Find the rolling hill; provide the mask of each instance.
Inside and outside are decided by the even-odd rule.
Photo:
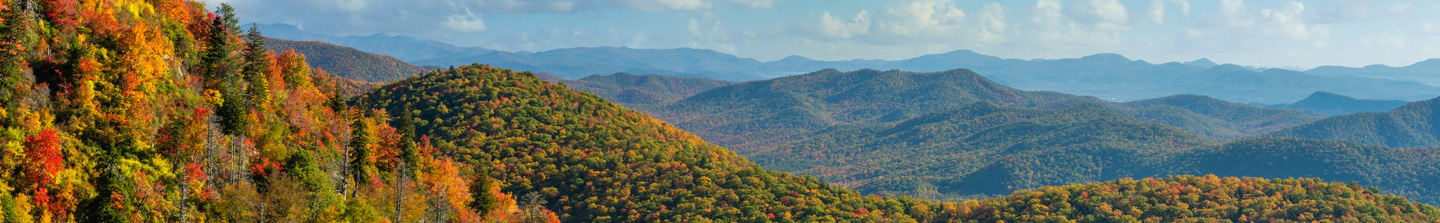
[[[268,36],[281,39],[301,41],[320,41],[358,49],[363,51],[392,56],[398,59],[409,62],[434,58],[456,58],[477,55],[493,52],[495,51],[478,47],[460,47],[446,43],[400,35],[377,34],[366,36],[347,36],[343,37],[306,32],[295,26],[284,24],[260,24],[257,28]],[[432,64],[418,64],[422,65],[434,65]]]
[[[260,35],[239,35],[238,20],[227,3],[211,16],[202,3],[181,1],[142,1],[48,2],[40,18],[19,10],[15,0],[0,7],[0,41],[33,44],[0,44],[0,143],[5,149],[0,158],[0,216],[7,222],[426,222],[710,222],[818,222],[953,222],[1015,216],[989,209],[1009,201],[938,203],[903,197],[867,196],[808,177],[765,170],[743,158],[638,112],[625,110],[596,96],[538,80],[533,74],[475,65],[434,72],[391,83],[348,100],[341,94],[345,79],[315,70],[294,50],[272,54],[257,42],[242,43],[237,38],[262,39]],[[1246,210],[1281,220],[1363,219],[1433,221],[1434,208],[1395,197],[1320,184],[1252,181],[1210,186],[1241,188],[1252,185],[1283,189],[1247,193],[1239,199],[1202,200],[1224,205],[1262,204],[1266,207]],[[1111,199],[1087,204],[1110,204],[1153,213],[1128,212],[1134,218],[1196,216],[1152,201],[1189,193],[1147,193],[1136,202]],[[1103,213],[1103,209],[1053,213],[1055,217],[1081,218]],[[1184,185],[1185,178],[1146,181],[1136,186]],[[1333,192],[1344,196],[1291,196],[1300,192]],[[1102,195],[1103,185],[1077,190]],[[1310,212],[1336,211],[1342,215],[1303,215]],[[1283,196],[1288,200],[1245,199]],[[1294,215],[1269,215],[1282,209]]]
[[[293,41],[266,37],[265,41],[267,50],[278,52],[294,49],[297,53],[306,55],[306,62],[314,66],[339,76],[359,81],[384,83],[398,80],[423,73],[426,69],[409,64],[389,56],[370,53],[350,48],[317,41]]]
[[[1234,139],[1266,133],[1293,126],[1309,123],[1320,119],[1317,115],[1291,110],[1261,108],[1252,106],[1228,102],[1204,96],[1194,95],[1177,95],[1165,97],[1121,103],[1117,104],[1131,116],[1148,122],[1173,126],[1198,134],[1225,139]]]
[[[564,78],[574,79],[598,74],[629,73],[656,74],[681,77],[698,77],[730,81],[741,81],[762,79],[743,70],[761,64],[754,59],[742,58],[706,49],[681,48],[677,49],[634,49],[623,47],[584,47],[559,49],[532,53],[516,53],[500,51],[458,58],[438,58],[414,61],[415,64],[449,66],[473,63],[482,63],[506,68],[548,73]]]
[[[695,133],[708,140],[735,150],[743,155],[801,138],[807,133],[842,124],[860,124],[898,121],[929,112],[981,101],[991,101],[1002,105],[1035,107],[1058,106],[1075,101],[1099,100],[1053,93],[1020,91],[991,82],[968,70],[961,69],[931,73],[918,73],[897,71],[860,70],[849,72],[828,69],[807,74],[735,84],[706,91],[657,109],[652,114],[679,127]]]
[[[1291,104],[1282,104],[1269,106],[1273,108],[1314,111],[1332,115],[1341,115],[1365,112],[1382,112],[1401,107],[1409,102],[1397,100],[1377,100],[1357,99],[1352,97],[1326,92],[1316,92],[1304,99]]]
[[[652,74],[638,75],[626,73],[618,73],[610,75],[594,75],[576,80],[561,79],[557,77],[547,81],[564,83],[574,91],[585,91],[633,109],[644,110],[636,107],[650,107],[668,104],[704,91],[732,84],[731,82],[710,79],[673,77]]]
[[[1171,127],[1143,122],[1103,105],[1085,104],[1063,109],[1045,110],[1003,107],[986,101],[954,109],[935,112],[897,123],[837,126],[810,134],[804,139],[751,155],[752,160],[774,169],[816,175],[861,192],[895,196],[905,195],[935,200],[965,200],[1007,194],[1020,189],[1091,182],[1130,177],[1155,177],[1180,174],[1263,177],[1267,178],[1310,177],[1342,182],[1356,181],[1425,202],[1440,202],[1432,188],[1440,188],[1440,148],[1403,149],[1323,140],[1276,138],[1245,139],[1223,144]]]
[[[355,103],[385,110],[390,114],[415,116],[415,134],[426,136],[443,153],[450,154],[478,168],[480,172],[500,181],[506,193],[537,192],[548,209],[557,211],[561,220],[567,222],[621,221],[626,222],[694,220],[698,221],[812,221],[826,219],[857,221],[864,219],[906,219],[930,222],[948,221],[951,215],[911,216],[901,212],[853,212],[857,209],[886,210],[891,208],[924,210],[935,214],[945,211],[918,200],[897,198],[904,203],[887,203],[887,199],[868,197],[840,187],[832,187],[814,178],[766,170],[727,149],[709,144],[690,134],[641,113],[628,110],[591,94],[576,92],[557,84],[542,81],[529,72],[517,72],[477,64],[441,71],[389,84],[354,99]]]
[[[1154,157],[1175,151],[1207,146],[1215,143],[1172,127],[1147,123],[1129,118],[1125,114],[1098,104],[1083,104],[1063,109],[1045,110],[1004,107],[985,101],[953,109],[934,112],[897,123],[837,126],[812,134],[802,140],[751,156],[756,162],[775,169],[822,176],[838,184],[854,188],[862,192],[890,195],[906,195],[939,200],[954,200],[1007,194],[1017,189],[1098,181],[1120,177],[1147,176],[1154,174]]]
[[[1413,64],[1402,67],[1393,67],[1385,65],[1372,65],[1358,68],[1338,66],[1322,66],[1307,70],[1304,72],[1318,75],[1331,76],[1350,76],[1413,81],[1440,86],[1440,69],[1440,59],[1428,59],[1428,60],[1417,62]]]
[[[1314,179],[1273,179],[1221,177],[1210,176],[1180,176],[1160,178],[1130,179],[1043,188],[1018,192],[1002,198],[964,203],[961,219],[979,222],[1251,222],[1261,221],[1284,222],[1428,222],[1435,221],[1439,212],[1435,207],[1408,201],[1404,198],[1380,193],[1372,188],[1364,188],[1357,184],[1329,183]],[[1301,206],[1334,207],[1317,209],[1291,208]]]
[[[1395,147],[1431,147],[1440,146],[1440,117],[1440,98],[1413,102],[1392,110],[1384,112],[1368,112],[1336,116],[1331,117],[1307,124],[1293,127],[1267,134],[1269,136],[1340,140],[1373,145],[1381,145]]]

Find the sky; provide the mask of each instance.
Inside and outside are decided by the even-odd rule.
[[[1017,1],[977,0],[551,0],[213,0],[207,4],[230,3],[243,23],[289,23],[310,32],[341,36],[383,33],[431,39],[466,47],[475,46],[508,51],[543,51],[561,48],[605,46],[660,49],[677,48],[702,48],[767,62],[794,55],[823,60],[878,59],[893,60],[966,49],[1003,58],[1030,59],[1072,58],[1101,53],[1113,53],[1151,62],[1189,61],[1207,57],[1215,62],[1268,67],[1309,68],[1322,65],[1362,66],[1374,64],[1401,66],[1440,56],[1440,1],[1400,0],[1021,0]]]

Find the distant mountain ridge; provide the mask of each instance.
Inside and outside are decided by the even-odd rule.
[[[963,68],[983,74],[994,81],[1017,89],[1052,91],[1070,94],[1093,96],[1109,101],[1127,101],[1162,97],[1181,94],[1203,95],[1231,102],[1277,104],[1297,101],[1319,90],[1368,99],[1399,100],[1415,101],[1440,96],[1440,87],[1404,79],[1386,79],[1382,76],[1346,75],[1348,71],[1338,71],[1317,75],[1281,69],[1259,69],[1227,64],[1219,64],[1204,58],[1183,63],[1152,63],[1141,60],[1133,60],[1117,54],[1103,53],[1078,58],[1021,60],[1000,58],[966,50],[960,50],[900,60],[863,60],[823,61],[797,56],[790,56],[775,61],[763,62],[705,49],[636,49],[621,47],[589,47],[558,49],[539,52],[508,52],[477,48],[462,48],[447,44],[401,36],[389,35],[337,37],[305,33],[291,26],[274,25],[266,27],[285,30],[265,32],[319,40],[328,38],[338,45],[350,46],[366,51],[392,55],[417,65],[448,66],[481,63],[501,67],[547,73],[569,79],[618,73],[653,74],[682,77],[698,77],[736,82],[766,79],[801,74],[823,69],[854,70],[864,69],[887,70],[896,69],[915,72],[937,72]],[[1417,71],[1440,71],[1440,67],[1421,63],[1406,68]],[[1311,72],[1326,70],[1317,68]]]
[[[385,34],[376,34],[368,36],[347,36],[343,37],[312,33],[304,31],[297,27],[286,24],[261,24],[256,27],[270,37],[289,40],[320,41],[342,46],[351,47],[364,51],[387,55],[409,62],[426,59],[460,57],[483,54],[495,51],[478,47],[460,47],[449,44],[431,40],[427,40],[406,36],[397,36]],[[431,65],[429,64],[417,64],[421,65]]]
[[[1435,147],[1440,146],[1440,97],[1428,100],[1413,102],[1392,110],[1384,112],[1368,112],[1337,116],[1324,119],[1308,124],[1292,127],[1268,134],[1268,136],[1339,140],[1365,144],[1395,147]]]
[[[692,78],[674,77],[651,74],[639,75],[623,73],[608,75],[594,75],[576,80],[570,80],[552,76],[540,78],[547,81],[564,83],[568,87],[576,91],[586,91],[633,109],[649,106],[657,106],[670,103],[701,92],[734,83],[725,81],[699,78]]]
[[[1122,103],[1118,103],[1122,110],[1133,117],[1153,123],[1174,126],[1197,134],[1228,139],[1247,137],[1277,130],[1281,128],[1309,123],[1321,119],[1317,115],[1299,111],[1279,109],[1270,109],[1229,102],[1199,95],[1177,95]]]
[[[1383,65],[1372,65],[1359,68],[1338,66],[1321,66],[1305,71],[1307,73],[1329,76],[1351,76],[1414,81],[1433,85],[1440,86],[1440,59],[1429,59],[1402,67],[1394,67]]]
[[[830,69],[805,74],[766,80],[746,82],[712,89],[647,112],[716,143],[732,149],[743,155],[803,136],[802,134],[841,124],[862,124],[898,121],[929,112],[981,101],[988,101],[1009,106],[1034,107],[1060,107],[1072,100],[1098,102],[1098,99],[1050,93],[1021,91],[992,82],[973,72],[964,69],[927,73],[906,72],[897,70],[883,71],[868,69],[846,72]]]
[[[389,56],[365,52],[351,48],[318,41],[295,41],[271,38],[265,38],[267,50],[278,52],[282,52],[293,49],[298,53],[306,55],[305,59],[307,63],[339,76],[359,81],[384,83],[403,79],[429,71],[427,69],[409,64]]]
[[[1272,108],[1277,108],[1297,110],[1306,110],[1319,112],[1332,115],[1341,115],[1365,112],[1382,112],[1401,107],[1408,103],[1407,101],[1393,100],[1374,100],[1358,99],[1343,95],[1320,91],[1313,94],[1303,100],[1290,104],[1284,104],[1268,106]]]

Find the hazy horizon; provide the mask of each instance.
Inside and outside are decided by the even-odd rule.
[[[235,6],[243,22],[291,24],[313,33],[341,36],[383,33],[429,39],[459,46],[534,52],[573,47],[625,47],[643,49],[695,48],[712,50],[762,61],[773,61],[792,55],[827,61],[859,59],[895,60],[960,50],[1013,59],[1046,59],[1075,58],[1104,52],[1157,63],[1191,61],[1202,58],[1247,66],[1308,69],[1325,65],[1360,67],[1376,64],[1400,67],[1435,57],[1440,48],[1440,3],[1411,1],[1264,1],[1112,0],[962,1],[940,0],[863,1],[722,0],[564,0],[518,1],[484,0],[463,2],[354,0],[334,1],[220,0]]]

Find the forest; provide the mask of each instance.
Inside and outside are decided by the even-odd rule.
[[[232,6],[221,4],[211,12],[203,3],[179,0],[43,1],[19,0],[0,4],[0,147],[0,220],[7,222],[729,222],[983,222],[1048,220],[1111,221],[1311,221],[1440,222],[1440,210],[1355,184],[1326,183],[1316,179],[1274,179],[1184,176],[1115,181],[1018,191],[1007,197],[954,203],[895,196],[868,195],[809,176],[767,170],[741,156],[648,115],[613,104],[600,97],[541,80],[535,74],[477,64],[449,68],[377,86],[331,74],[306,62],[306,56],[292,50],[268,51],[263,33],[239,25]]]

